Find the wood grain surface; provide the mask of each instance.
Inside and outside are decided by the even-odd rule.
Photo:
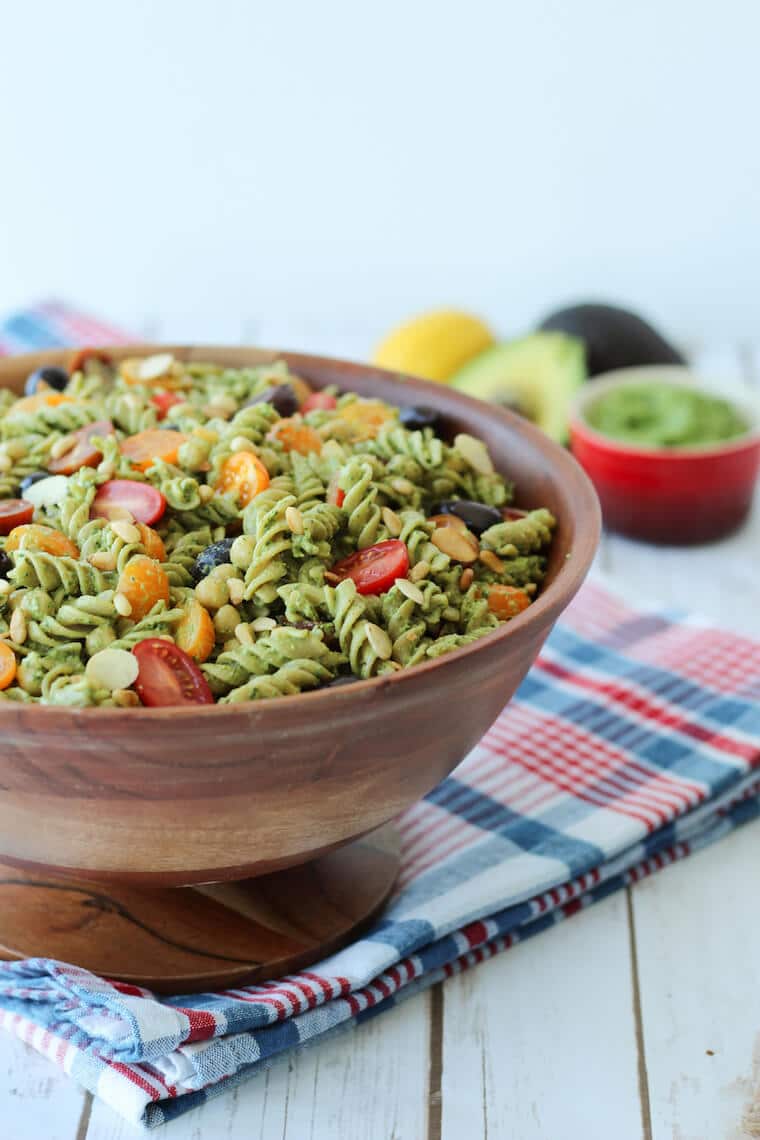
[[[141,888],[57,879],[0,865],[0,957],[15,959],[43,956],[71,962],[102,975],[147,986],[159,992],[176,993],[228,987],[284,975],[332,953],[369,924],[385,902],[396,879],[399,863],[398,842],[392,825],[304,865],[253,879],[198,888]]]

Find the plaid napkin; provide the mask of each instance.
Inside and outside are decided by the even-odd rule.
[[[382,919],[362,939],[308,971],[241,989],[160,999],[137,987],[102,980],[75,966],[42,959],[0,964],[0,1024],[37,1048],[130,1120],[156,1126],[262,1070],[287,1051],[359,1023],[434,983],[470,967],[711,842],[760,812],[760,645],[678,613],[634,608],[596,583],[590,583],[566,612],[513,701],[456,772],[399,819],[403,848],[401,877]]]

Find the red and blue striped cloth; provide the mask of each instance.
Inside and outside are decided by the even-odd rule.
[[[0,1024],[52,1059],[131,1121],[156,1126],[262,1071],[292,1049],[361,1023],[413,994],[544,930],[611,893],[709,844],[760,813],[760,645],[676,613],[632,607],[596,583],[587,584],[553,632],[515,698],[458,770],[399,820],[403,846],[402,874],[382,919],[360,940],[306,972],[237,990],[161,999],[133,986],[106,981],[72,965],[40,959],[0,964]],[[52,335],[51,307],[28,314]],[[109,329],[90,342],[116,339]]]

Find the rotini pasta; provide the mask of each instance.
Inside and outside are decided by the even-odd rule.
[[[237,369],[197,362],[187,364],[163,354],[109,364],[94,358],[71,376],[64,392],[54,392],[31,377],[23,400],[0,391],[0,480],[1,520],[0,637],[13,652],[16,673],[0,679],[1,700],[78,707],[217,701],[230,704],[294,694],[335,683],[393,673],[467,645],[529,606],[543,579],[555,521],[545,507],[526,512],[511,507],[513,486],[494,470],[483,443],[469,436],[444,439],[433,414],[410,429],[398,407],[331,389],[302,408],[311,390],[282,363]]]

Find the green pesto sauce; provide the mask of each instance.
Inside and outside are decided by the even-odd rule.
[[[740,436],[748,431],[748,423],[732,403],[693,388],[661,382],[621,385],[605,393],[590,405],[586,417],[589,424],[603,435],[631,444],[647,447],[682,448],[715,444]]]

